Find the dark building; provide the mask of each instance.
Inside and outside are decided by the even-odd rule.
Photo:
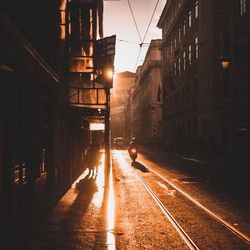
[[[47,206],[52,197],[56,197],[70,186],[83,170],[83,153],[87,146],[89,137],[89,123],[87,119],[90,109],[77,108],[69,104],[68,95],[70,80],[70,53],[79,53],[79,48],[85,51],[83,55],[89,56],[88,61],[93,57],[93,51],[90,55],[86,52],[94,49],[90,42],[97,37],[98,22],[102,27],[102,1],[59,1],[53,0],[35,1],[3,0],[0,4],[0,141],[0,186],[1,224],[6,226],[5,231],[18,229],[17,224],[22,228],[22,223],[28,217],[31,208],[34,216],[34,209]],[[77,23],[76,19],[80,20],[75,11],[85,8],[82,14],[84,22]],[[79,45],[80,39],[76,40],[83,34],[87,35],[81,39],[86,43]],[[78,41],[78,45],[69,45],[72,40]]]
[[[165,91],[164,108],[164,127],[165,147],[179,152],[204,153],[236,156],[240,153],[246,152],[249,147],[249,96],[249,61],[246,59],[249,55],[249,8],[247,0],[231,1],[215,1],[207,0],[199,1],[195,0],[191,1],[180,0],[176,1],[167,1],[158,25],[163,30],[163,41],[161,45],[163,69],[163,83]],[[226,71],[219,66],[222,58],[230,58],[230,66]]]

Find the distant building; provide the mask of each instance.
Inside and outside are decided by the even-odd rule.
[[[182,152],[224,153],[237,155],[243,149],[249,148],[249,117],[250,112],[249,99],[250,88],[249,79],[249,47],[249,7],[244,0],[234,0],[220,1],[204,0],[200,1],[168,0],[159,21],[158,27],[162,29],[163,37],[161,46],[162,58],[162,72],[164,91],[164,113],[163,120],[165,144],[166,148]],[[231,64],[228,70],[223,71],[220,65],[220,56],[226,56],[230,58]]]
[[[148,49],[144,62],[142,66],[138,67],[136,74],[136,84],[133,93],[133,124],[134,134],[139,141],[144,144],[149,143],[153,141],[160,140],[162,132],[161,124],[162,118],[162,92],[161,69],[161,56],[159,46],[161,43],[161,39],[152,40]]]
[[[111,98],[111,133],[113,138],[118,137],[124,137],[129,136],[128,132],[128,128],[126,125],[126,104],[129,96],[129,92],[132,87],[134,86],[135,78],[135,74],[131,72],[127,71],[125,71],[117,74],[114,83],[114,88],[112,89]]]

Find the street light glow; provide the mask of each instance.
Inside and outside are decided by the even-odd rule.
[[[229,57],[222,56],[220,59],[220,63],[223,70],[227,70],[228,69],[230,65],[230,61]]]
[[[108,79],[112,79],[114,75],[114,73],[112,69],[108,69],[106,72],[106,75]]]

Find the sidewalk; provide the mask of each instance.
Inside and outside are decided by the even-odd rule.
[[[98,172],[86,169],[62,198],[45,217],[39,224],[34,226],[31,230],[31,235],[29,238],[27,250],[51,249],[55,250],[78,249],[105,249],[106,243],[106,236],[107,232],[106,228],[105,209],[104,170],[103,164],[99,166]]]

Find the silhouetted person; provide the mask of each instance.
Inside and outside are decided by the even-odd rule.
[[[131,149],[134,148],[137,150],[138,153],[138,145],[136,141],[136,139],[137,138],[133,137],[130,142],[129,144],[128,151],[130,152]]]
[[[95,166],[96,167],[97,167],[99,162],[100,156],[100,146],[96,139],[94,138],[92,142],[89,146],[87,150],[87,156],[86,161],[87,159],[87,165],[90,170],[93,170]]]

